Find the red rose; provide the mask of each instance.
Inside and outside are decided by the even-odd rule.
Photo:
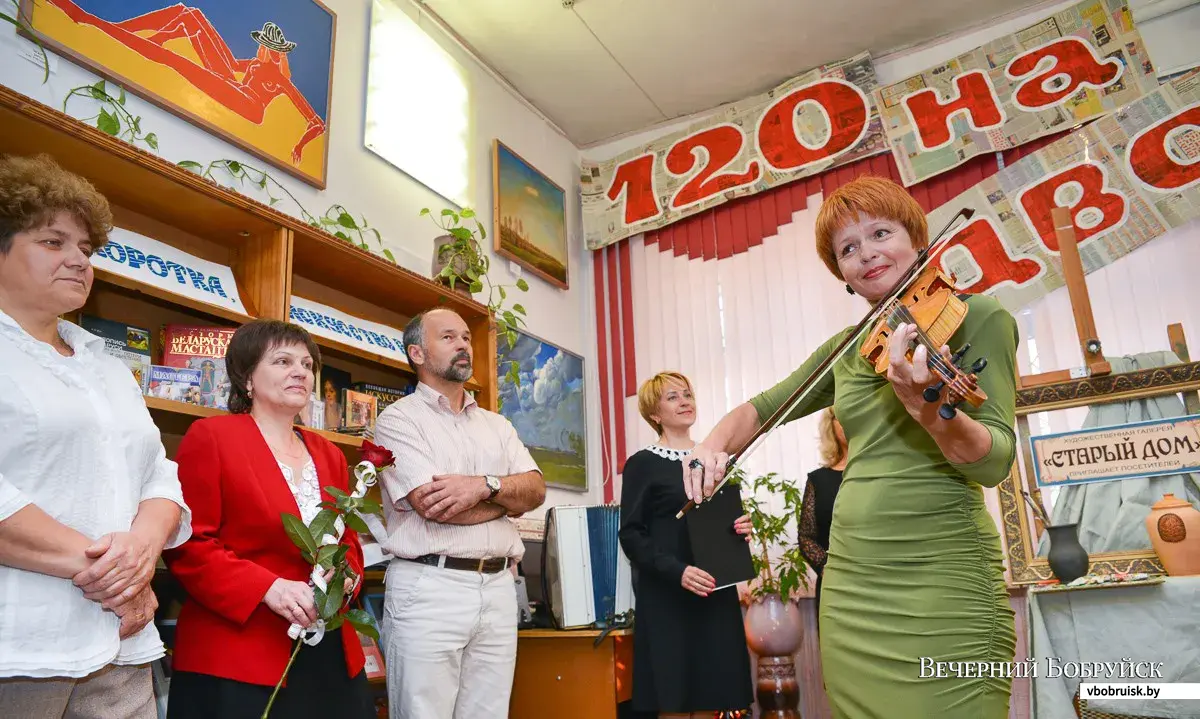
[[[378,471],[395,464],[395,458],[391,451],[373,443],[367,440],[364,440],[361,447],[361,456],[362,460],[372,463]]]

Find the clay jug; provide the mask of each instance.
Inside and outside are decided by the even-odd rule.
[[[1080,543],[1077,535],[1078,523],[1073,523],[1045,527],[1050,539],[1050,547],[1047,560],[1053,574],[1065,585],[1078,578],[1087,575],[1089,568],[1089,556]]]
[[[1187,501],[1168,493],[1152,507],[1146,521],[1146,527],[1153,546],[1168,575],[1175,576],[1187,576],[1200,574],[1200,513]]]

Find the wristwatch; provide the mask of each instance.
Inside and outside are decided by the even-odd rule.
[[[486,475],[484,478],[487,486],[490,491],[490,494],[486,501],[490,501],[496,497],[501,490],[501,481],[498,477],[491,475]]]

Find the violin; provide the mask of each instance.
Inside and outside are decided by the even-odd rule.
[[[905,356],[912,361],[916,346],[924,346],[928,354],[927,365],[940,380],[923,391],[923,400],[931,403],[940,400],[944,389],[947,395],[937,414],[944,420],[953,419],[957,412],[956,407],[964,401],[975,407],[981,407],[987,395],[979,389],[977,376],[987,365],[986,357],[977,359],[968,374],[959,364],[971,347],[968,342],[948,359],[940,354],[940,348],[945,345],[961,325],[968,311],[967,303],[956,295],[953,276],[947,276],[936,262],[918,274],[903,294],[891,300],[860,349],[860,355],[870,363],[878,374],[886,374],[890,363],[888,348],[894,328],[901,323],[917,325],[917,338],[910,342]]]
[[[818,366],[740,448],[729,456],[724,479],[714,488],[714,495],[733,475],[735,470],[783,421],[831,370],[838,359],[870,328],[870,333],[863,342],[860,354],[879,374],[885,374],[889,366],[888,342],[896,326],[903,322],[918,326],[917,339],[911,343],[905,354],[911,362],[916,346],[925,346],[928,353],[928,365],[939,381],[923,390],[923,400],[933,403],[945,398],[937,413],[941,419],[952,420],[957,413],[957,406],[964,401],[975,407],[981,406],[987,397],[978,387],[977,374],[987,366],[986,358],[979,358],[968,371],[959,365],[971,347],[967,343],[948,359],[939,352],[961,324],[967,313],[967,304],[956,294],[953,278],[946,275],[934,261],[937,257],[936,249],[950,238],[949,231],[959,220],[968,221],[974,216],[974,209],[962,208],[927,246],[884,298],[878,302],[838,346]],[[697,505],[690,499],[675,517],[680,518]]]

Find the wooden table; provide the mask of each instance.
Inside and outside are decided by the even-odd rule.
[[[518,651],[509,717],[515,719],[617,719],[617,704],[630,699],[632,694],[632,631],[619,629],[610,633],[598,648],[593,645],[601,630],[570,630],[566,631],[532,629],[518,631]]]

